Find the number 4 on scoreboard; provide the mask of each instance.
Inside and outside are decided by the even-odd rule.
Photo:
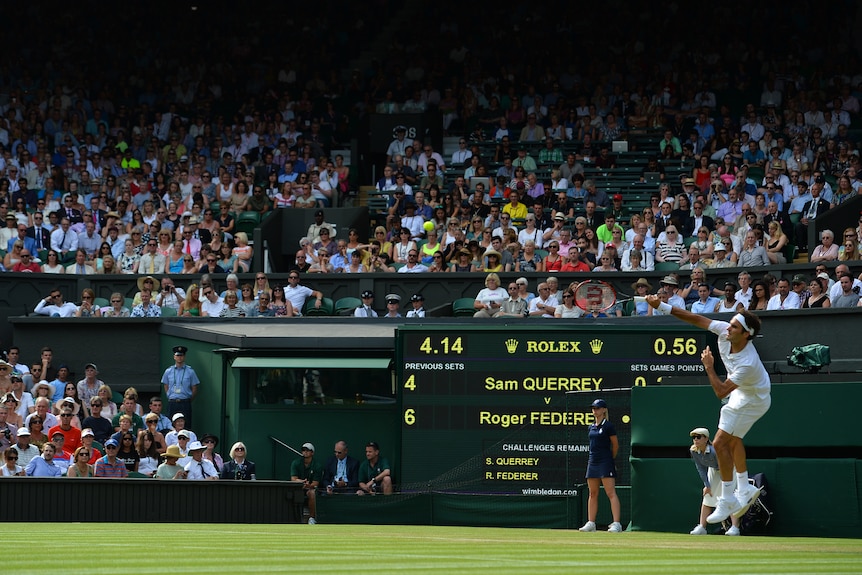
[[[415,375],[410,375],[404,383],[404,388],[409,390],[411,391],[415,391],[416,389],[415,379]]]

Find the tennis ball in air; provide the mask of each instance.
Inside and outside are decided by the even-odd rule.
[[[434,223],[430,221],[426,221],[423,225],[424,229],[428,232],[432,231],[434,228]]]

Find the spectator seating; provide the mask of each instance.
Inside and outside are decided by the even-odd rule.
[[[335,302],[334,313],[338,316],[345,316],[352,315],[354,310],[362,304],[360,299],[355,297],[344,297],[339,299]]]
[[[453,315],[455,317],[472,317],[475,312],[474,306],[475,298],[459,298],[454,301],[452,305]]]
[[[307,299],[302,312],[304,316],[329,316],[333,315],[334,309],[333,299],[324,297],[319,308],[315,307],[315,299],[311,298]]]

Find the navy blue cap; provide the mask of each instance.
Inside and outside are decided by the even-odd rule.
[[[592,402],[591,407],[596,408],[607,408],[607,403],[602,399],[597,399]]]

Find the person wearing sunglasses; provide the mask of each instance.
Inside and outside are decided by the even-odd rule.
[[[40,300],[34,309],[34,313],[40,315],[44,315],[52,317],[73,317],[77,311],[77,306],[72,302],[66,302],[60,289],[56,289],[51,291],[49,296]]]
[[[698,524],[690,531],[690,535],[707,535],[707,516],[713,511],[717,504],[717,496],[720,492],[721,486],[721,477],[718,471],[718,462],[715,451],[709,438],[709,431],[703,427],[697,427],[690,432],[692,443],[690,447],[690,455],[703,485],[703,495]],[[724,535],[733,536],[740,535],[738,518],[731,516],[732,527],[726,531]]]
[[[104,444],[106,455],[95,463],[94,477],[117,478],[123,478],[128,477],[128,470],[125,463],[117,457],[119,449],[119,443],[115,438],[110,438]]]
[[[220,475],[221,479],[228,480],[256,480],[256,468],[254,462],[247,460],[247,448],[243,442],[235,442],[229,452],[230,460],[225,463]]]
[[[90,449],[82,445],[75,450],[69,467],[67,471],[67,477],[72,478],[87,478],[95,476],[95,470],[93,466],[88,463],[91,456]]]
[[[25,476],[24,468],[19,465],[18,464],[19,457],[18,452],[15,447],[9,447],[4,453],[4,460],[5,464],[0,469],[0,476],[6,477],[15,476]]]

